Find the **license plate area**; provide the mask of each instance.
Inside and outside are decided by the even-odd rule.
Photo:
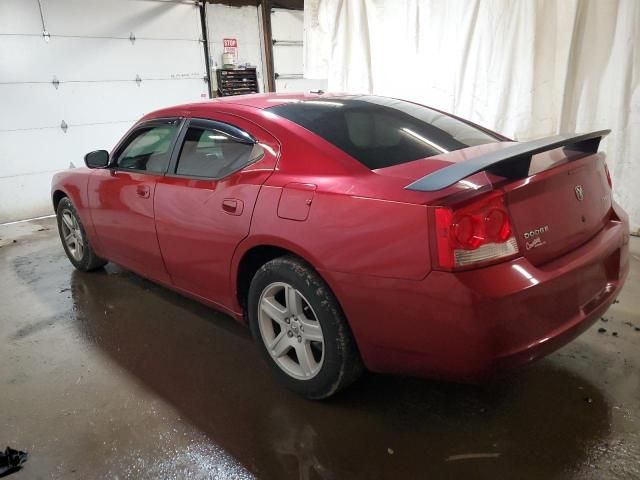
[[[601,261],[577,272],[577,276],[579,288],[579,302],[584,313],[588,313],[599,306],[609,295],[615,288],[619,276],[620,264],[620,250],[617,250]]]

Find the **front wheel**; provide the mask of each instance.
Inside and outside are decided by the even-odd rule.
[[[353,336],[336,299],[326,284],[310,266],[292,255],[273,259],[261,267],[252,280],[249,293],[248,310],[252,333],[279,380],[292,390],[308,398],[319,399],[328,397],[350,384],[359,377],[363,369]]]
[[[107,261],[97,256],[89,243],[86,233],[75,208],[71,201],[65,197],[59,202],[56,213],[59,233],[66,254],[70,261],[78,270],[85,271],[92,271],[105,265]]]

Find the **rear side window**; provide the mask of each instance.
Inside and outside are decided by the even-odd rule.
[[[152,172],[153,173],[163,173],[168,165],[170,156],[170,149],[177,127],[176,125],[160,125],[140,128],[131,134],[117,158],[117,164],[118,168]]]
[[[187,130],[179,157],[175,173],[179,175],[218,179],[226,176],[254,162],[263,156],[263,150],[258,143],[245,143],[222,131],[196,126],[192,126]]]
[[[400,100],[373,96],[346,96],[282,104],[269,108],[271,112],[288,119],[315,133],[347,153],[370,169],[378,169],[473,146],[499,141],[499,139],[472,125],[426,107]]]

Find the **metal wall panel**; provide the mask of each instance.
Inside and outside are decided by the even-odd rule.
[[[134,80],[138,74],[141,78],[174,78],[186,75],[204,77],[204,64],[202,44],[198,41],[168,40],[137,40],[133,43],[127,40],[119,39],[60,37],[52,36],[50,42],[45,42],[41,36],[7,36],[0,39],[2,46],[0,53],[0,84],[11,82],[51,82],[54,75],[61,81],[85,81]]]
[[[146,113],[159,108],[189,101],[201,100],[203,95],[206,97],[206,84],[202,78],[185,78],[180,80],[144,80],[138,85],[135,81],[117,82],[97,82],[61,83],[57,91],[51,84],[20,84],[4,85],[0,87],[0,104],[5,115],[0,115],[0,132],[59,127],[62,120],[71,125],[108,123],[114,121],[131,121],[136,120]]]
[[[273,8],[271,16],[272,36],[274,42],[273,49],[274,72],[276,76],[276,92],[299,92],[320,89],[325,90],[327,86],[327,80],[303,79],[304,68],[303,63],[303,11]]]
[[[276,92],[308,92],[314,90],[326,90],[327,80],[316,80],[300,78],[281,78],[276,80]]]
[[[180,1],[152,0],[42,0],[46,28],[51,34],[70,35],[85,37],[97,36],[127,38],[132,31],[137,38],[164,39],[185,39],[198,40],[201,36],[199,12],[195,2]],[[28,3],[32,0],[22,0]]]
[[[292,10],[276,8],[273,8],[271,17],[272,33],[273,38],[280,41],[291,41],[302,42],[303,38],[303,11],[299,10]]]
[[[1,89],[0,104],[9,106],[8,110],[17,111],[22,109],[21,118],[33,118],[31,125],[11,125],[11,116],[0,116],[0,152],[2,176],[34,173],[43,168],[47,170],[66,168],[72,160],[77,167],[83,165],[83,155],[88,151],[101,148],[110,149],[127,129],[144,114],[161,107],[182,103],[190,97],[194,100],[199,100],[201,95],[206,95],[206,84],[199,78],[166,82],[162,81],[143,81],[139,87],[133,82],[125,83],[103,83],[62,85],[58,93],[52,95],[50,85],[19,85]],[[88,149],[75,150],[67,138],[80,127],[84,128],[83,145],[87,145]],[[26,96],[21,90],[29,91],[30,101],[21,105],[21,98]],[[68,126],[66,132],[60,126],[63,119]],[[104,129],[114,133],[110,136],[104,137]],[[111,125],[116,125],[115,129],[109,130]]]
[[[76,167],[83,166],[83,154],[97,148],[112,146],[117,139],[131,126],[129,121],[98,126],[80,126],[68,129],[66,134],[59,129],[43,129],[38,131],[28,130],[13,132],[0,132],[0,160],[3,165],[3,172],[0,178],[0,218],[6,221],[17,220],[53,213],[50,195],[51,177],[56,172],[70,167],[72,162]],[[4,171],[4,165],[11,165],[11,170]],[[64,152],[64,154],[55,154],[55,152]]]
[[[32,217],[51,213],[50,180],[55,171],[83,164],[83,153],[98,148],[111,148],[132,123],[145,113],[168,105],[196,101],[207,97],[206,73],[199,12],[194,4],[183,2],[134,0],[42,0],[43,14],[41,18],[37,0],[1,0],[0,5],[0,102],[3,114],[0,118],[0,222]],[[60,127],[62,120],[69,126],[64,132]],[[55,76],[60,82],[56,87],[51,83]],[[43,35],[44,28],[51,35],[47,40]]]
[[[42,24],[37,0],[2,0],[0,3],[0,33],[5,34],[14,34],[25,35],[29,34],[41,36],[43,32]]]

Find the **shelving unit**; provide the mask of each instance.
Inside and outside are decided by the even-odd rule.
[[[256,68],[223,68],[216,71],[218,87],[218,96],[230,96],[257,93],[259,92],[257,79]]]

